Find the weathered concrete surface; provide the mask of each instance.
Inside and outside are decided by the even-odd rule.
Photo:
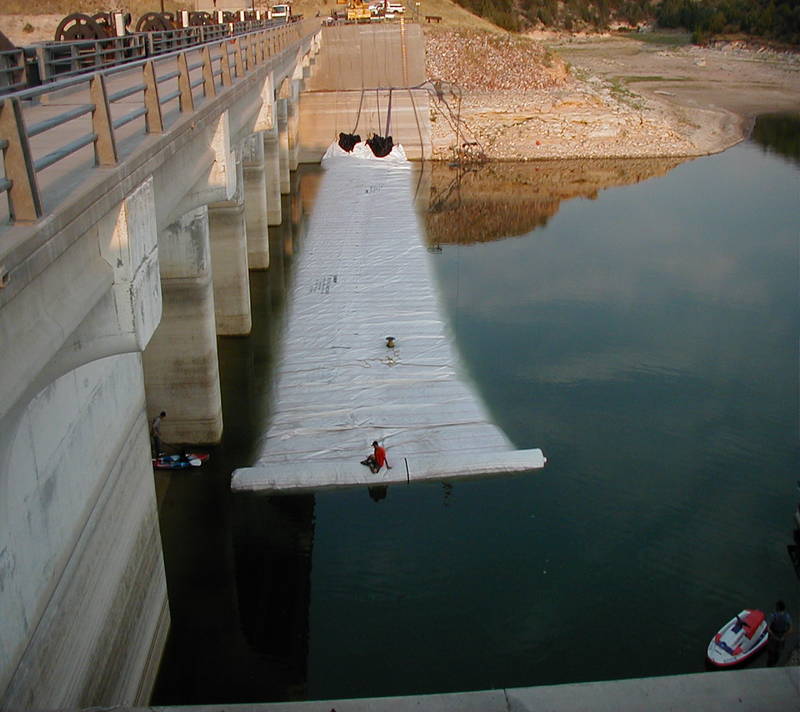
[[[74,370],[46,387],[22,413],[4,458],[0,489],[0,659],[0,709],[37,709],[113,703],[122,700],[145,704],[155,679],[154,657],[161,655],[168,627],[167,594],[156,511],[139,354],[110,357]]]
[[[265,167],[264,140],[260,132],[248,138],[242,145],[242,156],[247,243],[247,261],[250,269],[264,270],[269,267],[267,182]]]
[[[279,150],[279,139],[276,114],[274,126],[271,130],[262,132],[264,145],[264,167],[267,197],[267,220],[269,226],[276,226],[281,224],[282,220],[281,195],[281,176]]]
[[[337,140],[339,132],[359,134],[365,141],[371,134],[386,135],[389,91],[361,91],[349,90],[332,92],[302,92],[300,98],[300,117],[298,159],[301,163],[317,163],[331,142]],[[391,98],[391,115],[388,134],[392,136],[395,143],[401,143],[409,160],[431,159],[430,141],[431,131],[428,92],[422,89],[393,91]]]
[[[222,433],[222,413],[217,352],[211,258],[207,209],[203,207],[192,212],[172,224],[159,235],[159,257],[164,308],[161,322],[145,351],[143,359],[149,418],[163,410],[168,413],[162,425],[163,442],[201,444],[218,442]]]
[[[160,712],[332,712],[453,712],[682,712],[689,709],[707,712],[761,712],[794,711],[800,709],[800,667],[783,667],[727,671],[612,681],[410,696],[254,704],[159,707],[148,708]],[[116,712],[135,712],[124,708],[116,708]]]
[[[247,188],[244,178],[244,166],[239,162],[237,189],[231,200],[208,205],[208,215],[214,301],[214,311],[217,335],[249,335],[252,326],[248,267],[250,241],[246,222],[248,207],[244,194]],[[258,252],[268,254],[268,245]]]
[[[323,29],[319,55],[300,95],[300,118],[297,160],[302,163],[318,162],[329,144],[337,139],[339,133],[359,133],[364,140],[371,134],[387,135],[391,135],[396,143],[402,144],[408,157],[413,160],[430,158],[430,139],[431,133],[428,94],[425,89],[409,90],[426,82],[424,40],[419,25],[401,23],[374,25],[343,25]]]
[[[306,92],[352,90],[415,86],[425,82],[425,42],[421,27],[415,24],[397,23],[335,25],[323,28],[319,52],[313,73],[306,82]]]

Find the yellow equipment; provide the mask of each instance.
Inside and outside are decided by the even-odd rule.
[[[355,0],[349,0],[347,3],[347,20],[353,22],[369,22],[371,18],[371,15],[368,3]]]

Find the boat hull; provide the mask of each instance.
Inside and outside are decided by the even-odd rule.
[[[187,469],[199,467],[209,458],[209,453],[186,453],[185,457],[181,455],[167,455],[152,459],[154,469]]]
[[[723,626],[710,642],[707,651],[707,658],[716,667],[729,667],[737,665],[751,658],[759,652],[766,646],[768,638],[768,626],[763,612],[758,610],[751,610],[745,609]]]

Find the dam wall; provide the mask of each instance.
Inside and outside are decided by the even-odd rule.
[[[148,422],[161,410],[168,411],[161,437],[173,447],[218,442],[222,432],[216,341],[218,335],[249,332],[248,270],[269,265],[265,225],[281,221],[279,183],[288,185],[290,163],[270,146],[297,146],[297,96],[318,45],[319,23],[295,23],[260,30],[5,96],[0,104],[0,343],[0,710],[49,709],[148,704],[155,681],[170,621]]]
[[[339,133],[358,133],[364,141],[372,134],[391,135],[395,143],[402,144],[409,159],[418,160],[430,157],[431,132],[428,88],[426,84],[424,37],[420,25],[397,22],[389,24],[348,24],[323,28],[319,55],[313,72],[299,96],[300,115],[298,160],[302,163],[318,163],[331,141],[337,140]]]

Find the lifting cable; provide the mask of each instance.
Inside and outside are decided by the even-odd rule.
[[[387,114],[386,129],[384,133],[385,138],[390,136],[391,107],[392,109],[392,89],[390,86],[389,91],[389,96]]]
[[[362,86],[357,114],[355,124],[352,132],[355,136],[358,126],[360,120],[360,116],[363,104],[364,94],[365,92],[363,86]]]

